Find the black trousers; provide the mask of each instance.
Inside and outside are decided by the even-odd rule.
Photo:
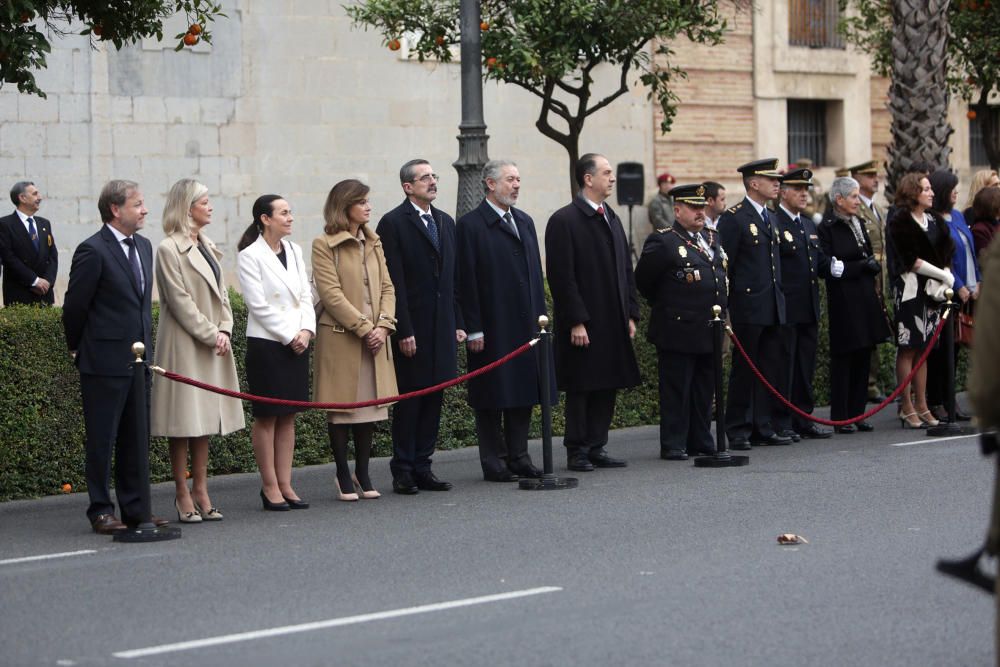
[[[660,426],[660,444],[661,454],[670,451],[684,451],[691,455],[715,450],[711,433],[711,409],[714,392],[714,354],[687,354],[670,351],[657,350],[658,358]]]
[[[871,348],[864,348],[841,354],[831,354],[830,359],[831,415],[832,420],[841,420],[851,418],[864,413],[867,400],[867,391],[871,357]]]
[[[776,388],[794,405],[810,415],[814,409],[813,379],[815,373],[818,338],[818,325],[814,323],[800,323],[785,325],[782,332],[783,356],[786,366],[782,373],[783,384]],[[808,426],[809,422],[795,414],[778,401],[774,403],[774,425],[779,430],[802,430]]]
[[[524,407],[500,409],[478,409],[474,410],[481,465],[485,475],[495,474],[509,469],[515,473],[532,463],[526,448],[533,406]]]
[[[149,479],[148,451],[149,445],[149,376],[147,372],[145,392],[133,376],[106,376],[81,374],[80,383],[86,435],[85,454],[85,475],[90,502],[87,512],[88,518],[92,521],[100,514],[115,513],[110,493],[112,450],[114,457],[114,482],[121,520],[131,526],[147,519],[150,512],[147,502]]]
[[[942,333],[942,339],[929,355],[927,361],[927,387],[926,392],[928,405],[933,406],[937,405],[946,406],[948,390],[947,383],[947,353],[944,346]],[[960,347],[956,344],[954,348],[954,361],[956,370],[957,368]]]
[[[439,429],[443,396],[443,391],[398,402],[393,407],[392,431],[393,449],[393,456],[390,462],[390,468],[394,479],[406,474],[415,475],[431,472],[431,458],[435,449]]]
[[[607,389],[584,392],[567,391],[566,396],[564,445],[571,454],[580,450],[584,453],[601,451],[608,443],[608,434],[614,413],[617,389]]]
[[[737,438],[748,439],[754,436],[768,437],[775,432],[772,417],[774,401],[767,389],[760,383],[734,345],[726,409],[726,427],[727,437],[731,441]],[[731,327],[750,358],[768,381],[777,388],[781,385],[780,374],[782,366],[782,337],[780,325],[765,326],[734,323]]]

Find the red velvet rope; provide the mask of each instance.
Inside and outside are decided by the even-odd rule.
[[[243,392],[231,390],[207,384],[154,366],[154,371],[171,380],[230,397],[261,403],[317,409],[353,409],[396,402],[437,392],[489,372],[526,352],[538,342],[537,338],[522,345],[511,352],[489,364],[469,373],[430,387],[395,396],[351,403],[320,403],[305,401],[288,400],[279,398],[258,396]]]
[[[929,343],[915,365],[903,381],[884,401],[861,415],[845,420],[831,420],[820,418],[805,412],[794,405],[773,387],[749,358],[745,350],[733,331],[729,328],[728,332],[731,339],[750,369],[770,393],[775,397],[786,407],[802,418],[828,426],[843,426],[863,421],[877,413],[894,401],[905,389],[925,362],[933,349],[941,333],[951,311],[946,310],[934,332]]]

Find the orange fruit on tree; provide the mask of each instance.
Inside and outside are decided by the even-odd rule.
[[[72,490],[72,485],[69,483],[66,483],[62,484],[61,489],[63,493],[70,493]]]
[[[969,120],[973,120],[977,118],[977,114],[976,110],[971,109],[969,110],[968,110],[966,115]]]
[[[443,36],[439,35],[434,40],[436,45],[440,46],[444,45],[445,41],[445,39]]]
[[[203,28],[199,23],[195,23],[189,26],[188,32],[193,35],[199,35],[203,32]]]
[[[198,43],[199,37],[196,35],[187,32],[183,38],[183,43],[188,46],[192,46]]]
[[[388,42],[388,48],[392,51],[396,51],[400,49],[401,45],[399,39],[393,39]]]
[[[482,31],[487,31],[489,28],[489,23],[485,21],[480,22],[480,27]]]
[[[485,62],[487,67],[489,68],[493,68],[495,67],[497,63],[497,59],[494,57],[488,57]]]

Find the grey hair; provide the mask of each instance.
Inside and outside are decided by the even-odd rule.
[[[829,201],[835,204],[838,196],[844,198],[850,195],[855,189],[859,189],[859,182],[853,178],[845,176],[835,178],[830,187],[828,193]]]
[[[484,165],[482,172],[482,180],[484,192],[489,193],[489,188],[486,183],[487,179],[495,180],[499,180],[503,168],[508,166],[517,167],[515,161],[504,159],[491,160]]]
[[[413,182],[416,176],[416,172],[415,167],[422,165],[429,165],[430,163],[425,159],[417,158],[406,162],[400,169],[399,175],[401,184],[409,183]]]
[[[131,193],[135,192],[139,187],[138,183],[128,180],[111,180],[103,187],[98,200],[98,208],[103,222],[108,223],[114,220],[114,215],[111,209],[112,204],[120,207],[124,205]]]
[[[31,181],[21,181],[16,183],[15,183],[10,192],[10,198],[16,208],[19,204],[19,196],[24,193],[29,186],[36,185]]]

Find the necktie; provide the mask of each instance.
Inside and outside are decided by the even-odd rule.
[[[872,201],[870,205],[870,207],[873,213],[876,220],[876,221],[881,222],[881,219],[874,201]]]
[[[35,224],[33,217],[29,217],[27,220],[29,225],[28,230],[30,238],[37,253],[40,247],[40,243],[37,232]]]
[[[440,240],[436,221],[435,220],[432,215],[424,213],[420,216],[426,223],[426,227],[432,242],[432,243],[436,250],[440,250]]]
[[[516,226],[512,218],[510,211],[507,211],[503,217],[503,219],[508,226],[516,237],[520,240],[520,236]]]
[[[698,244],[710,259],[714,259],[714,252],[711,247],[706,238],[700,233],[695,234],[696,240]]]
[[[610,222],[606,214],[606,210],[603,205],[597,207],[596,211],[610,228]]]
[[[129,247],[128,255],[128,259],[133,276],[134,286],[141,297],[143,293],[142,275],[137,253],[135,242],[133,238],[129,237],[122,241]]]

